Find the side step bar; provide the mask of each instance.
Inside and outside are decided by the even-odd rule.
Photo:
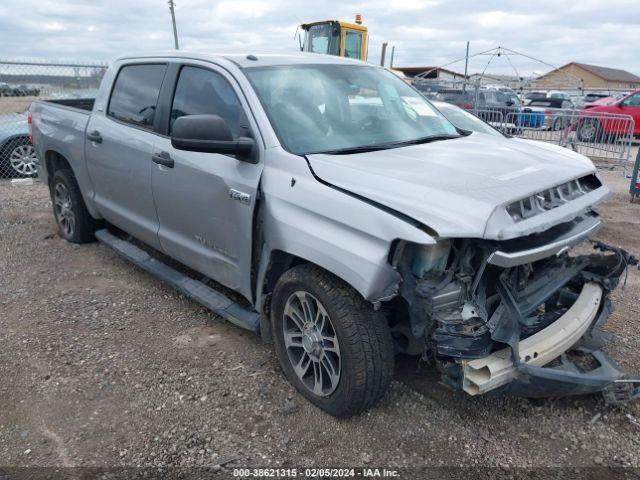
[[[96,238],[102,243],[146,271],[162,280],[189,297],[198,302],[235,325],[255,332],[259,331],[260,319],[260,313],[245,308],[230,299],[220,292],[197,280],[191,278],[167,265],[131,243],[115,236],[106,229],[100,229],[95,234]]]

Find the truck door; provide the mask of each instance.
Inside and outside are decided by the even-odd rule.
[[[123,66],[118,73],[105,111],[92,113],[87,129],[87,139],[85,149],[88,171],[94,188],[96,205],[107,220],[135,237],[156,248],[160,247],[157,236],[158,222],[152,194],[151,179],[153,145],[157,137],[154,128],[156,121],[155,114],[158,97],[166,70],[166,64],[137,64]]]
[[[198,114],[216,114],[226,121],[234,136],[254,136],[258,148],[257,127],[250,123],[246,101],[235,81],[226,71],[206,64],[204,66],[192,65],[180,65],[176,70],[177,78],[168,115],[168,136],[157,138],[154,155],[169,159],[169,165],[154,165],[152,169],[153,192],[160,225],[158,236],[163,250],[174,258],[205,275],[251,299],[251,264],[253,215],[263,163],[253,164],[241,161],[230,155],[179,150],[172,147],[170,138],[172,123],[180,116]]]

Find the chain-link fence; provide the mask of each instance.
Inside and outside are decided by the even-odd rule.
[[[37,161],[35,150],[30,142],[27,110],[32,101],[39,99],[84,98],[94,98],[107,67],[106,63],[95,62],[87,63],[74,63],[6,60],[0,59],[0,178],[22,178],[35,176]]]

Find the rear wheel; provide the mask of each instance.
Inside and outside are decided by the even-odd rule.
[[[552,125],[552,130],[555,131],[562,130],[565,126],[564,127],[564,122],[562,118],[557,117],[553,120]]]
[[[579,141],[583,142],[592,143],[597,142],[601,139],[602,131],[599,121],[595,119],[586,119],[580,121],[577,128],[576,134]]]
[[[286,272],[279,280],[274,291],[272,307],[272,322],[276,352],[285,374],[298,391],[315,405],[334,416],[345,417],[357,414],[371,407],[383,396],[392,378],[394,363],[393,343],[385,317],[375,310],[352,288],[334,276],[313,265],[300,265]]]
[[[60,236],[70,242],[75,243],[87,243],[94,240],[94,233],[98,226],[98,222],[89,214],[74,176],[71,170],[67,169],[62,169],[55,172],[50,187],[53,209]]]

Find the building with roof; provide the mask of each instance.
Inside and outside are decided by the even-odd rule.
[[[631,90],[640,89],[640,77],[621,69],[605,67],[575,62],[571,62],[537,78],[534,83],[535,88],[544,89],[574,89]]]
[[[455,72],[441,67],[427,66],[421,66],[399,67],[394,66],[393,69],[401,72],[408,77],[414,77],[419,75],[423,78],[430,79],[462,80],[465,78],[464,74]]]

